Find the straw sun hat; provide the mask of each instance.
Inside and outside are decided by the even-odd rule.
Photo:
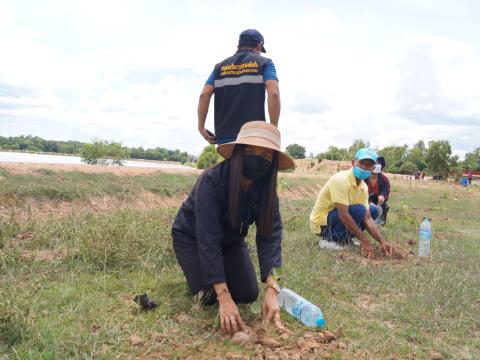
[[[247,145],[251,145],[274,150],[278,153],[278,170],[283,170],[295,167],[294,161],[287,155],[281,151],[281,137],[280,132],[277,127],[264,121],[252,121],[244,124],[238,133],[236,141],[219,145],[217,148],[218,153],[226,159],[228,159],[232,156],[235,145],[240,144]]]

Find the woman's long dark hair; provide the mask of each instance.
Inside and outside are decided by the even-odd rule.
[[[257,230],[260,235],[267,236],[271,235],[273,228],[274,206],[276,195],[278,164],[278,154],[273,150],[272,165],[268,173],[260,180],[259,189],[261,196],[259,211],[259,218]],[[243,165],[243,158],[245,149],[245,145],[236,145],[230,160],[229,189],[229,194],[228,215],[231,227],[234,229],[240,229],[240,209],[241,181]]]

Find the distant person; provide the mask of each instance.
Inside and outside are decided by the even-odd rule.
[[[388,202],[390,191],[390,184],[388,179],[382,172],[385,165],[385,158],[380,156],[377,158],[377,162],[372,172],[372,175],[365,181],[368,187],[369,203],[376,205],[380,207],[380,215],[376,222],[382,224],[386,222],[387,215],[389,208]]]
[[[204,171],[178,212],[172,227],[173,246],[177,260],[183,271],[189,288],[192,294],[197,294],[204,304],[219,303],[220,324],[223,331],[230,333],[246,329],[236,304],[253,302],[257,299],[259,292],[256,274],[245,239],[251,224],[256,223],[256,242],[261,280],[266,286],[262,309],[264,320],[279,320],[280,309],[277,300],[279,288],[271,274],[273,268],[282,266],[281,256],[282,226],[279,209],[279,202],[276,189],[278,171],[294,167],[294,161],[280,150],[280,133],[276,127],[263,121],[253,121],[245,124],[240,131],[235,142],[218,146],[217,150],[226,160]]]
[[[266,121],[265,110],[265,88],[268,95],[268,111],[271,124],[278,126],[280,111],[280,97],[278,81],[275,67],[271,59],[261,56],[266,51],[264,47],[264,39],[261,33],[253,29],[248,29],[239,34],[238,49],[234,55],[217,64],[203,88],[199,98],[198,109],[198,129],[201,135],[210,143],[221,144],[234,141],[240,129],[247,121],[258,120]],[[205,129],[205,124],[211,97],[215,93],[214,108],[214,134]]]
[[[471,185],[473,177],[473,171],[471,170],[469,170],[467,174],[468,182]]]
[[[353,168],[349,170],[340,171],[330,178],[320,191],[315,205],[310,215],[310,227],[312,232],[321,236],[319,243],[320,247],[339,249],[344,245],[353,243],[352,237],[359,239],[363,255],[367,257],[373,257],[373,249],[364,230],[366,229],[369,234],[379,242],[384,253],[388,256],[393,255],[393,247],[385,241],[374,221],[378,216],[378,211],[376,206],[369,204],[368,199],[368,188],[364,181],[370,176],[378,156],[372,149],[362,148],[357,151],[355,158],[352,162]]]

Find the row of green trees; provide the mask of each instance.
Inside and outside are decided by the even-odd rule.
[[[46,140],[36,136],[35,137],[31,136],[5,137],[0,136],[0,149],[21,151],[38,152],[45,152],[69,154],[79,154],[85,143],[77,141],[66,141]]]
[[[452,155],[451,145],[447,140],[430,141],[427,146],[423,140],[419,140],[411,149],[407,145],[397,146],[389,146],[375,150],[384,157],[386,162],[386,166],[385,171],[390,173],[405,174],[411,175],[418,171],[425,171],[434,176],[441,178],[447,177],[451,172],[455,172],[459,173],[466,170],[480,170],[480,148],[475,149],[472,153],[467,153],[464,160],[460,161],[458,155]],[[371,147],[369,143],[361,139],[357,139],[347,148],[341,148],[334,146],[330,146],[326,152],[318,154],[316,158],[326,159],[338,161],[349,161],[353,159],[358,149],[366,147]],[[221,157],[217,153],[213,144],[204,148],[197,162],[197,168],[204,169],[221,161]],[[306,157],[306,148],[298,144],[291,144],[286,147],[286,152],[295,159],[301,159]],[[312,153],[309,157],[313,157]]]
[[[194,161],[195,157],[186,152],[182,152],[178,149],[174,150],[158,147],[151,149],[145,149],[142,147],[132,147],[134,148],[123,147],[120,143],[97,140],[91,144],[77,141],[68,141],[46,140],[36,136],[0,137],[0,149],[34,152],[43,152],[69,154],[79,154],[83,153],[99,155],[100,153],[104,156],[112,156],[108,153],[121,153],[122,158],[145,159],[152,160],[175,161],[184,163],[190,161]]]
[[[451,145],[447,140],[430,141],[427,146],[423,140],[419,140],[411,149],[408,145],[396,146],[389,146],[375,150],[384,157],[387,165],[385,171],[390,173],[411,174],[417,171],[426,171],[432,175],[442,177],[446,176],[453,171],[458,172],[469,170],[480,170],[480,148],[476,148],[473,152],[467,153],[463,161],[459,161],[458,155],[452,155]],[[318,158],[333,160],[342,160],[347,161],[353,159],[357,150],[363,147],[369,147],[370,143],[357,138],[349,148],[341,148],[334,146],[330,146],[327,151],[316,156]]]

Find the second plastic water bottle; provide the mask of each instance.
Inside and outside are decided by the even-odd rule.
[[[278,300],[280,307],[281,307],[290,314],[305,325],[311,327],[323,327],[325,323],[321,310],[316,306],[293,291],[283,287],[278,295]]]
[[[431,225],[428,219],[429,218],[424,217],[423,221],[420,227],[419,243],[418,252],[418,256],[421,257],[426,257],[430,255],[430,251],[431,231]]]

